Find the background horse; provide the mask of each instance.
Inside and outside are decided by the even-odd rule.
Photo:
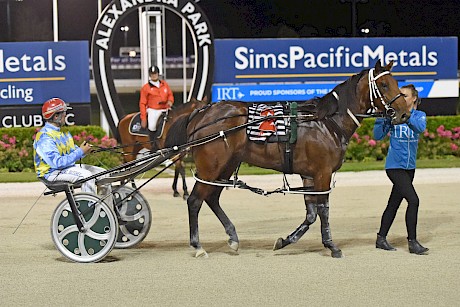
[[[384,111],[394,124],[404,123],[410,115],[410,107],[400,92],[397,82],[390,74],[393,62],[384,67],[378,62],[373,69],[363,71],[335,87],[332,92],[319,99],[299,104],[297,119],[297,141],[290,145],[292,156],[292,172],[302,177],[304,189],[316,192],[304,195],[305,206],[307,210],[306,217],[300,226],[285,239],[279,237],[274,246],[274,251],[297,242],[319,215],[321,223],[322,244],[330,249],[333,257],[342,257],[342,251],[333,243],[329,223],[329,194],[332,174],[341,167],[348,142],[362,120],[360,116],[370,109]],[[198,216],[204,200],[223,225],[229,238],[228,243],[233,250],[238,251],[239,241],[235,227],[220,205],[219,200],[223,187],[211,184],[217,180],[228,180],[242,161],[253,165],[282,172],[285,165],[287,143],[258,143],[249,141],[246,130],[235,128],[239,126],[244,128],[248,120],[248,104],[243,102],[225,101],[214,104],[190,120],[186,131],[171,133],[170,136],[186,134],[190,145],[195,140],[200,140],[200,145],[191,148],[196,167],[197,181],[187,202],[188,206],[190,234],[190,244],[196,251],[195,257],[207,256],[206,251],[201,246],[198,229]],[[312,104],[316,105],[316,120],[301,115],[312,114],[306,110],[311,108]],[[203,137],[209,141],[203,142]]]
[[[137,113],[131,113],[126,116],[119,122],[118,131],[121,143],[124,148],[124,162],[128,162],[134,160],[142,148],[150,150],[152,149],[152,145],[147,135],[144,136],[131,134],[129,130],[129,126],[132,119]],[[205,98],[201,102],[192,97],[191,101],[184,104],[175,105],[175,107],[167,113],[160,117],[157,124],[157,131],[161,133],[161,127],[164,123],[162,134],[158,138],[153,146],[153,150],[161,149],[164,148],[164,143],[169,130],[173,123],[182,116],[188,116],[196,109],[200,108],[207,104],[207,99]],[[185,174],[185,168],[183,158],[174,161],[175,170],[172,188],[174,197],[181,196],[177,190],[177,184],[179,175],[181,176],[183,189],[184,192],[183,197],[186,201],[189,195],[187,188]]]

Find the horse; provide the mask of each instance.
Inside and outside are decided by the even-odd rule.
[[[329,218],[329,197],[332,175],[341,167],[349,140],[362,121],[370,113],[380,112],[391,119],[392,124],[403,124],[410,116],[410,108],[399,89],[398,84],[391,74],[392,62],[383,67],[378,61],[373,68],[364,70],[338,85],[329,93],[315,100],[299,103],[297,118],[297,140],[290,145],[292,173],[300,175],[303,183],[306,217],[299,227],[285,238],[279,238],[275,243],[273,249],[278,250],[298,241],[307,231],[319,216],[321,223],[322,244],[331,251],[331,257],[342,258],[342,252],[332,240]],[[223,187],[219,182],[226,181],[230,183],[235,180],[229,180],[242,161],[258,167],[284,172],[287,159],[286,153],[287,143],[263,143],[250,141],[245,130],[248,120],[248,104],[240,101],[221,101],[204,110],[191,119],[182,131],[175,131],[171,136],[185,135],[196,167],[196,182],[187,201],[189,218],[190,246],[194,249],[195,257],[209,257],[199,241],[198,216],[204,200],[222,224],[229,238],[227,242],[232,251],[238,252],[239,239],[234,225],[221,207],[219,200]],[[309,118],[311,104],[316,106],[316,114],[313,120]]]
[[[166,137],[171,126],[175,121],[183,116],[188,116],[196,109],[198,109],[204,106],[208,103],[206,98],[200,101],[193,98],[188,102],[177,106],[169,111],[164,113],[157,122],[157,131],[162,134],[157,136],[157,140],[152,144],[147,135],[131,134],[129,130],[129,126],[133,118],[137,113],[132,113],[125,116],[119,123],[117,128],[121,143],[124,148],[125,153],[123,157],[125,163],[134,160],[142,148],[155,151],[155,150],[164,148]],[[189,195],[186,183],[185,172],[185,166],[182,157],[174,162],[175,169],[172,187],[174,197],[179,197],[180,195],[177,189],[178,176],[180,175],[182,179],[183,195],[183,199],[186,200]]]

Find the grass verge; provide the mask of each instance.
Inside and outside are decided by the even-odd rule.
[[[339,171],[341,172],[348,171],[353,171],[355,172],[373,170],[384,170],[384,161],[368,161],[366,162],[348,162],[344,163]],[[456,158],[449,159],[427,160],[417,160],[417,168],[460,168],[460,159]],[[0,173],[0,183],[17,182],[33,182],[37,181],[35,173],[29,172],[11,172],[7,173]],[[270,170],[244,164],[240,168],[238,174],[243,175],[255,175],[276,174],[280,172]],[[172,178],[174,174],[174,169],[169,169],[157,177],[162,178]],[[150,178],[156,174],[158,170],[154,169],[147,172],[142,178]],[[191,176],[190,169],[194,167],[191,163],[187,163],[186,166],[187,172],[187,176]]]

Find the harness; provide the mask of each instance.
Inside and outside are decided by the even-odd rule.
[[[258,194],[264,195],[268,195],[272,193],[291,193],[309,195],[317,195],[328,194],[333,190],[323,191],[314,191],[309,187],[290,188],[284,175],[292,173],[292,154],[290,145],[296,142],[296,136],[291,136],[290,141],[285,143],[285,157],[283,166],[284,180],[285,185],[281,188],[268,192],[258,188],[251,187],[237,178],[238,167],[235,173],[233,180],[217,180],[212,182],[201,179],[193,173],[193,178],[198,182],[210,185],[225,187],[236,187],[250,190]],[[354,114],[348,107],[346,112],[357,127],[361,126],[360,122],[356,117],[362,117],[381,116],[377,112],[377,107],[375,106],[374,99],[379,99],[384,107],[386,116],[390,117],[394,119],[396,115],[396,111],[391,107],[392,103],[402,96],[401,92],[387,102],[379,89],[376,82],[379,78],[390,73],[389,71],[385,71],[375,76],[375,69],[371,68],[368,73],[369,95],[371,107],[370,111],[365,114]],[[347,147],[349,138],[343,128],[337,124],[332,115],[325,118],[325,124],[330,124],[341,140],[343,148]],[[251,123],[246,123],[225,131],[221,131],[217,134],[213,135],[204,142],[201,142],[200,145],[214,140],[221,137],[227,142],[225,134],[235,130],[246,127]],[[290,127],[296,127],[293,131],[297,132],[297,120],[299,117],[297,113],[297,104],[292,112],[288,117],[294,125]],[[196,129],[191,133],[193,134],[202,128],[206,127],[225,119],[232,117],[242,116],[244,115],[235,115],[230,117],[215,119],[214,121]],[[333,90],[332,94],[338,102],[340,98],[337,92]]]
[[[394,119],[395,119],[396,112],[394,108],[391,107],[392,103],[404,94],[400,93],[395,96],[386,103],[384,97],[381,93],[377,85],[376,81],[381,77],[390,73],[389,71],[385,71],[381,73],[376,76],[374,74],[375,69],[373,68],[369,70],[368,77],[369,88],[371,108],[371,114],[376,113],[377,109],[374,103],[374,98],[379,99],[386,110],[386,115]]]

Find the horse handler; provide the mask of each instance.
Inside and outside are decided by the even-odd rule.
[[[420,102],[418,92],[412,84],[408,84],[400,89],[406,100],[406,102],[412,106],[411,115],[407,123],[399,125],[391,125],[388,119],[380,118],[376,120],[374,127],[374,136],[376,140],[382,140],[389,132],[390,138],[390,145],[386,159],[385,168],[387,176],[393,184],[392,190],[385,210],[382,215],[380,229],[377,235],[376,247],[384,250],[393,251],[397,250],[385,239],[388,233],[403,199],[407,199],[408,205],[405,217],[408,239],[409,252],[414,253],[418,255],[425,254],[429,249],[421,245],[417,240],[417,226],[419,202],[419,198],[413,185],[413,181],[415,173],[419,135],[426,129],[426,114],[422,111],[416,109]]]

